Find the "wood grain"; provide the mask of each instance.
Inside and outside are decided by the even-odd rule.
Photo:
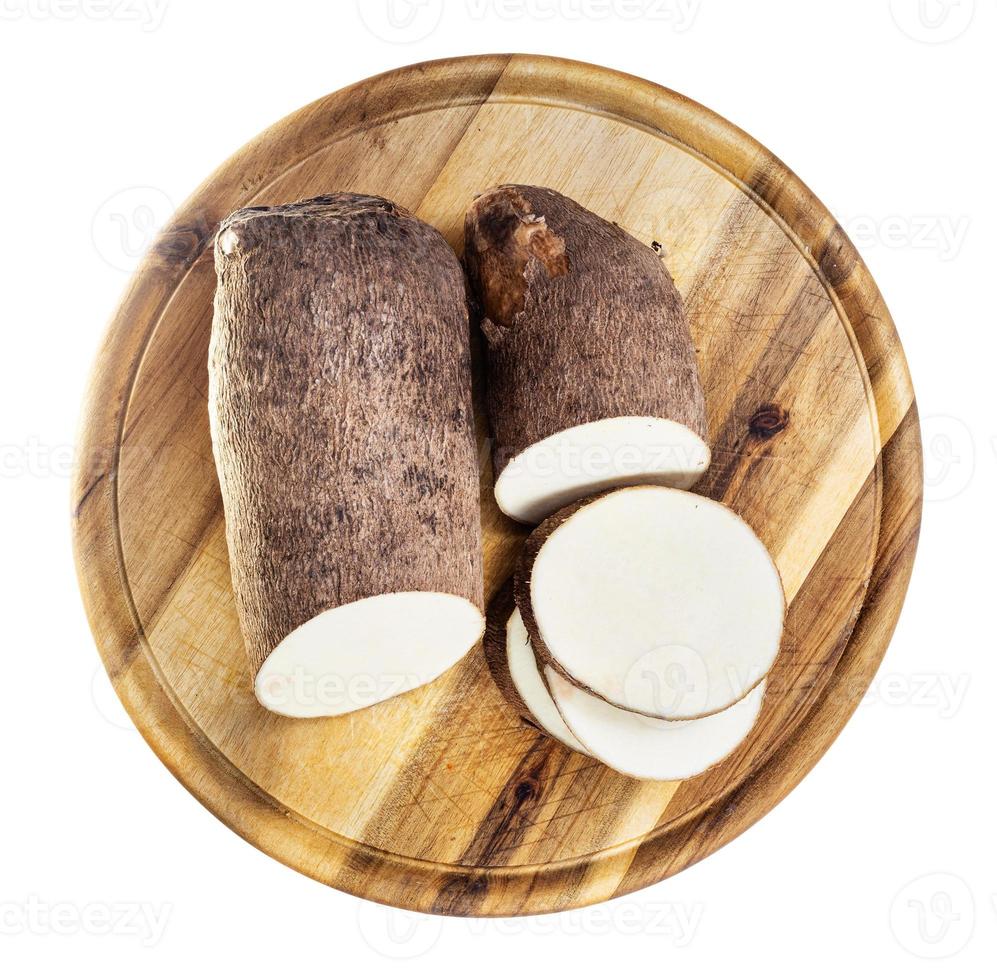
[[[542,57],[496,55],[416,65],[360,83],[308,106],[266,131],[208,178],[165,229],[129,287],[99,353],[85,409],[73,504],[77,568],[94,635],[117,692],[155,752],[190,791],[237,833],[293,868],[351,893],[404,907],[453,914],[499,915],[544,912],[583,905],[644,887],[710,854],[771,809],[815,764],[861,699],[893,632],[912,565],[921,508],[921,453],[913,391],[895,327],[869,273],[835,220],[789,169],[736,127],[676,93],[607,69]],[[683,783],[640,783],[571,752],[521,723],[497,690],[478,650],[433,684],[359,714],[300,722],[267,714],[253,698],[235,613],[206,410],[207,352],[214,278],[210,247],[219,221],[235,208],[345,190],[383,195],[413,209],[461,249],[463,212],[473,194],[501,181],[553,186],[643,240],[660,242],[687,308],[705,388],[714,461],[700,489],[732,506],[751,523],[776,558],[790,601],[786,638],[754,738],[720,766]],[[525,534],[494,507],[478,345],[474,392],[481,465],[486,599],[510,576]]]

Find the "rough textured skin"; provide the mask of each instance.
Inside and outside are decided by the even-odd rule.
[[[680,422],[707,441],[705,402],[690,334],[679,294],[661,258],[653,249],[554,190],[532,186],[504,185],[479,196],[468,210],[465,223],[465,264],[482,308],[489,380],[488,409],[496,442],[494,456],[496,477],[521,450],[566,428],[606,418],[625,416],[650,416]]]
[[[468,312],[462,268],[440,233],[384,198],[338,194],[289,205],[239,210],[223,222],[216,241],[217,286],[209,368],[212,436],[224,504],[234,590],[253,675],[282,638],[324,610],[378,594],[414,590],[453,593],[483,607],[478,471],[471,402]]]
[[[498,591],[488,607],[483,645],[487,665],[494,681],[504,697],[523,721],[535,728],[542,729],[520,696],[510,674],[506,652],[507,630],[507,623],[516,606],[513,593],[513,580],[509,579]]]
[[[537,721],[521,697],[512,679],[506,654],[507,624],[516,606],[514,595],[514,581],[511,577],[499,590],[489,605],[483,643],[486,661],[493,679],[504,697],[523,722],[561,744],[566,744]],[[537,660],[541,679],[549,691],[549,687],[543,673],[542,662]],[[571,751],[579,751],[575,746],[566,745]]]

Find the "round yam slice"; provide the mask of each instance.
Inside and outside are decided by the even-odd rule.
[[[475,646],[483,631],[479,479],[471,400],[469,323],[464,276],[459,261],[440,233],[388,200],[363,195],[335,194],[289,205],[245,208],[223,221],[214,247],[218,282],[209,359],[209,416],[224,508],[233,588],[257,698],[267,709],[296,718],[337,715],[365,707],[434,680]]]
[[[674,488],[644,486],[617,490],[573,505],[546,520],[528,539],[516,576],[515,597],[537,656],[572,684],[617,707],[664,720],[686,720],[714,714],[740,701],[769,671],[779,651],[786,604],[778,570],[761,541],[738,515],[718,502]]]
[[[581,744],[583,751],[619,772],[644,780],[681,780],[697,775],[723,760],[748,736],[759,715],[764,697],[764,680],[738,702],[725,710],[703,718],[685,721],[665,721],[623,710],[573,685],[551,667],[545,667],[544,676],[556,708],[566,725]]]
[[[537,523],[550,514],[579,499],[604,490],[625,486],[653,483],[687,489],[696,482],[709,465],[710,453],[704,440],[686,426],[668,419],[648,417],[621,417],[597,420],[559,431],[527,447],[510,460],[496,481],[494,491],[497,504],[504,513],[524,523]]]
[[[541,673],[520,613],[515,606],[510,582],[501,589],[489,607],[484,644],[486,659],[494,680],[507,701],[514,707],[523,720],[572,749],[584,754],[585,750],[568,728],[554,704]]]
[[[653,248],[556,191],[536,186],[502,185],[476,197],[465,218],[465,263],[483,315],[481,325],[487,346],[488,410],[494,436],[495,499],[503,513],[524,523],[536,523],[567,504],[604,489],[634,484],[656,484],[689,488],[709,465],[705,402],[692,341],[681,298],[660,255]]]
[[[464,597],[440,592],[412,591],[374,595],[317,613],[281,640],[261,664],[253,686],[260,704],[274,712],[293,717],[327,717],[358,710],[423,685],[444,673],[477,643],[482,636],[483,622],[479,609]]]

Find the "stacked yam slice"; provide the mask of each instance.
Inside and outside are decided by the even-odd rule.
[[[680,779],[695,775],[723,759],[749,735],[761,709],[766,677],[779,651],[785,603],[779,575],[766,549],[743,521],[721,504],[678,489],[643,486],[612,491],[565,509],[544,522],[529,538],[516,575],[490,606],[485,648],[494,677],[524,718],[570,747],[627,774],[644,779]]]
[[[466,262],[482,308],[489,368],[489,409],[495,438],[496,501],[507,515],[530,524],[544,520],[529,537],[514,579],[491,605],[486,641],[488,661],[497,682],[524,718],[570,747],[640,779],[681,779],[699,773],[727,756],[750,733],[761,709],[766,679],[780,648],[786,606],[779,573],[761,541],[740,517],[720,503],[688,492],[709,464],[704,400],[688,326],[675,285],[657,252],[553,190],[505,185],[477,197],[466,218]]]

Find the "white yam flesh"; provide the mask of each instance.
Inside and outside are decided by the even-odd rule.
[[[397,592],[370,597],[322,612],[297,628],[279,643],[260,668],[255,681],[255,692],[262,705],[279,714],[300,718],[336,716],[363,708],[431,682],[460,660],[481,638],[485,620],[476,605],[457,595],[429,592]]]
[[[510,677],[516,690],[533,719],[545,732],[569,747],[584,754],[585,750],[563,720],[540,674],[534,652],[529,642],[529,638],[519,610],[515,608],[506,625],[506,654]]]
[[[572,682],[617,707],[671,721],[709,716],[740,701],[768,673],[779,651],[786,603],[779,574],[768,552],[749,526],[730,509],[710,499],[671,488],[637,487],[616,491],[584,504],[552,530],[541,545],[528,572],[528,627],[542,658]]]
[[[648,417],[618,417],[591,422],[566,429],[531,445],[508,462],[496,481],[494,493],[499,507],[506,515],[525,523],[537,523],[550,514],[581,498],[610,488],[650,484],[687,489],[696,483],[709,466],[710,451],[706,443],[688,427],[672,420]]]
[[[686,721],[664,721],[625,711],[572,685],[551,668],[546,667],[545,676],[556,707],[563,720],[582,745],[582,750],[615,770],[639,779],[652,780],[678,780],[690,778],[708,769],[726,757],[748,736],[760,713],[766,685],[762,682],[740,701],[725,710],[704,718]]]

